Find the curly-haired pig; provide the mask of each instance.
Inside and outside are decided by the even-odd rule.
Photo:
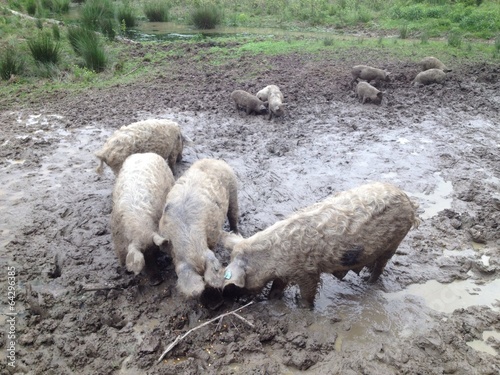
[[[414,80],[413,79],[413,83],[415,86],[422,85],[427,85],[437,83],[443,83],[446,79],[446,73],[439,69],[430,69],[425,71],[418,73]]]
[[[358,79],[366,80],[369,84],[373,80],[377,82],[384,81],[390,81],[390,72],[387,72],[381,69],[376,68],[364,65],[356,65],[351,69],[351,74],[353,78],[350,83],[351,87]]]
[[[202,159],[195,162],[177,181],[168,195],[159,227],[159,235],[155,237],[155,243],[165,251],[170,251],[175,265],[175,269],[178,277],[177,286],[181,293],[190,298],[199,297],[205,289],[206,285],[213,288],[222,288],[221,264],[212,251],[218,242],[227,215],[231,231],[238,232],[237,222],[238,220],[237,179],[232,169],[224,160]]]
[[[103,147],[94,154],[102,161],[96,171],[101,174],[103,170],[103,163],[106,163],[113,171],[117,175],[123,163],[128,156],[137,153],[153,152],[167,159],[169,167],[174,171],[175,163],[182,159],[183,139],[179,125],[171,120],[165,119],[150,119],[142,121],[136,122],[116,130],[105,143]]]
[[[431,69],[439,69],[446,73],[446,72],[450,72],[453,70],[452,69],[447,68],[445,64],[443,63],[438,59],[432,56],[430,56],[422,59],[419,63],[419,65],[421,69],[421,71],[425,71]]]
[[[268,101],[268,98],[271,93],[279,93],[281,94],[281,92],[278,86],[276,85],[268,85],[263,89],[258,92],[257,92],[256,96],[262,101],[264,102]],[[281,100],[283,100],[283,96],[281,95]]]
[[[243,288],[251,292],[259,292],[269,281],[274,281],[271,293],[280,294],[288,283],[298,284],[301,296],[309,305],[313,304],[321,273],[331,273],[341,279],[350,269],[359,273],[365,265],[371,271],[369,282],[375,282],[381,274],[387,262],[393,255],[411,227],[419,225],[416,215],[417,205],[400,189],[390,184],[375,182],[333,195],[323,201],[301,210],[246,239],[231,233],[224,233],[222,241],[226,248],[232,249],[231,261],[225,270],[224,289]]]
[[[236,109],[244,109],[248,115],[251,113],[259,114],[263,113],[267,111],[266,103],[262,101],[254,95],[251,94],[243,90],[236,90],[231,93],[231,97],[235,104]]]
[[[368,83],[362,81],[357,84],[356,88],[356,92],[357,96],[363,105],[368,99],[371,103],[380,104],[382,100],[383,93]]]
[[[127,270],[137,275],[144,269],[145,263],[144,253],[154,247],[153,237],[157,235],[159,222],[162,215],[164,205],[167,194],[174,184],[174,177],[165,159],[154,153],[137,153],[129,156],[125,161],[116,179],[112,195],[111,229],[115,252],[121,265],[126,265]]]

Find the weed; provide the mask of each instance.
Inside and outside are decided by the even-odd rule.
[[[334,43],[334,39],[332,38],[324,38],[323,41],[323,45],[326,46],[332,46]]]
[[[191,20],[194,26],[199,29],[212,29],[222,22],[222,14],[216,6],[210,4],[206,4],[198,7],[191,13]]]
[[[34,16],[36,13],[37,9],[37,5],[36,0],[27,0],[25,4],[25,7],[27,12],[30,16]]]
[[[421,33],[420,40],[421,40],[421,44],[428,44],[429,38],[429,33],[425,30]]]
[[[169,14],[169,10],[170,6],[167,2],[160,0],[154,0],[144,3],[143,9],[145,14],[149,21],[154,22],[163,22],[168,21]]]
[[[72,27],[68,29],[68,39],[75,53],[83,58],[85,67],[96,72],[100,72],[104,70],[108,63],[105,52],[98,34],[91,30],[81,27]]]
[[[55,65],[59,60],[60,50],[60,46],[58,42],[54,42],[51,36],[45,33],[40,33],[36,38],[28,40],[28,46],[31,54],[37,63],[48,64],[50,63]]]
[[[407,39],[408,35],[408,26],[409,25],[405,24],[399,29],[399,35],[401,39]]]
[[[10,46],[5,48],[2,55],[0,57],[0,78],[4,80],[9,80],[12,76],[21,74],[24,68],[24,61],[20,57],[14,47]]]
[[[500,52],[500,34],[498,34],[495,39],[494,43],[494,47],[497,52]]]
[[[60,40],[60,29],[58,24],[52,24],[52,34],[55,40],[58,41]]]
[[[384,36],[380,36],[378,39],[377,44],[381,46],[383,45],[384,38],[382,37]]]
[[[453,31],[449,33],[447,40],[449,46],[457,48],[460,48],[462,44],[462,35],[457,31]]]

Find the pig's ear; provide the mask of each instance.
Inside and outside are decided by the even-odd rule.
[[[240,288],[245,288],[245,271],[241,263],[237,261],[232,261],[226,268],[224,274],[224,288],[230,285],[234,285]]]
[[[241,235],[227,232],[222,232],[220,239],[221,243],[222,243],[223,247],[229,250],[233,250],[234,246],[238,243],[244,239]]]

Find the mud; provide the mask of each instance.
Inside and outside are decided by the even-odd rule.
[[[384,61],[371,51],[346,57],[294,55],[285,57],[243,56],[235,63],[215,67],[202,60],[211,43],[201,43],[196,47],[185,45],[183,53],[165,63],[164,73],[135,83],[103,89],[90,88],[78,93],[55,92],[27,103],[21,93],[2,101],[0,147],[0,204],[2,311],[7,311],[7,266],[16,268],[16,369],[7,366],[8,315],[0,317],[0,373],[28,374],[432,374],[498,374],[500,370],[500,309],[498,286],[500,271],[500,139],[497,132],[500,121],[499,67],[470,61],[454,67],[446,84],[415,88],[409,84],[419,69],[414,61]],[[177,177],[197,159],[205,157],[222,158],[231,165],[239,177],[240,230],[247,237],[297,209],[321,200],[329,194],[377,179],[397,184],[420,203],[421,226],[409,233],[377,283],[371,286],[350,272],[343,282],[324,274],[314,310],[301,309],[296,306],[297,288],[286,289],[284,299],[276,302],[257,295],[256,303],[239,312],[253,327],[233,315],[191,333],[159,364],[156,359],[175,338],[198,324],[250,301],[250,296],[227,302],[213,311],[193,301],[185,301],[175,289],[176,276],[169,257],[158,258],[164,282],[153,287],[144,276],[134,277],[119,266],[113,251],[109,224],[114,177],[108,168],[102,177],[96,174],[97,160],[93,154],[116,128],[151,116],[177,121],[193,144],[185,148],[183,160],[176,172]],[[269,83],[279,84],[287,103],[288,116],[270,121],[264,116],[246,116],[236,112],[229,95],[236,88],[255,93]],[[351,67],[367,60],[392,72],[394,80],[383,88],[387,93],[381,105],[359,104],[349,85]],[[172,47],[131,45],[131,53],[141,55]],[[226,264],[230,254],[219,247],[216,255]],[[201,63],[187,63],[195,56],[201,56]],[[272,67],[261,75],[262,66]]]

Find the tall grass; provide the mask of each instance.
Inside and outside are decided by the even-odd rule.
[[[97,72],[101,72],[106,68],[108,61],[105,51],[99,36],[96,32],[82,27],[73,27],[68,29],[68,39],[75,53],[83,58],[84,66],[88,69]]]
[[[54,65],[58,63],[60,55],[60,44],[54,41],[50,35],[45,33],[40,33],[37,37],[32,39],[28,40],[28,47],[30,51],[32,56],[37,63],[48,64],[50,63]]]
[[[9,80],[12,76],[21,74],[24,69],[24,61],[20,56],[17,51],[13,46],[8,46],[10,47],[5,48],[0,56],[0,78],[4,80]]]
[[[129,1],[125,1],[122,5],[118,7],[117,14],[117,18],[120,24],[124,24],[127,28],[133,27],[137,25],[137,18],[136,16],[134,7],[131,5]]]
[[[168,21],[170,5],[166,2],[161,0],[152,0],[144,3],[143,10],[145,14],[149,21],[154,22],[163,22]]]
[[[208,4],[204,4],[194,9],[191,14],[191,21],[194,26],[198,29],[212,29],[221,23],[223,17],[221,12],[216,5]]]
[[[116,35],[116,31],[117,25],[115,21],[115,9],[113,3],[109,0],[87,0],[82,7],[80,20],[83,26],[90,29],[102,32],[111,39]]]
[[[460,48],[462,44],[462,36],[460,32],[453,30],[455,31],[451,31],[448,35],[447,41],[448,45],[449,45],[456,48]]]

